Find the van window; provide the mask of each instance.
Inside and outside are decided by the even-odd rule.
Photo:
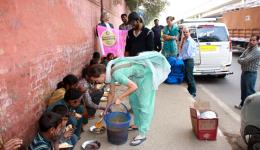
[[[198,26],[197,31],[198,38],[199,42],[221,42],[228,41],[228,37],[227,32],[224,26],[217,26],[211,25],[208,25],[204,26]]]
[[[198,42],[196,31],[196,29],[194,28],[190,28],[190,35],[194,40],[194,41]]]

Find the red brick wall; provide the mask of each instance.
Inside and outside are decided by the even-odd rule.
[[[83,66],[89,59],[95,47],[96,39],[94,31],[97,24],[100,18],[100,5],[99,0],[1,0],[0,3],[0,133],[6,140],[12,137],[23,137],[27,142],[35,134],[37,121],[45,108],[44,102],[54,89],[57,82],[61,80],[66,74],[70,73],[79,74]],[[126,11],[124,0],[104,0],[104,9],[112,13],[111,21],[117,28],[121,22],[120,15]]]

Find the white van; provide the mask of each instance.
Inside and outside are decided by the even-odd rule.
[[[232,72],[230,72],[230,68],[232,60],[231,42],[229,40],[229,34],[226,26],[224,23],[206,22],[191,22],[187,23],[183,23],[182,25],[187,27],[190,29],[191,37],[198,43],[198,47],[199,51],[198,51],[194,60],[195,62],[194,71],[194,75],[216,75],[219,77],[223,77],[223,78],[228,74],[232,74]]]

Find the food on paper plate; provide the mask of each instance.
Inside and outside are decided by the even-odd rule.
[[[107,97],[103,97],[99,100],[102,102],[104,102],[108,100],[108,98]]]
[[[65,130],[68,131],[69,131],[73,129],[73,126],[71,124],[67,126]]]
[[[59,144],[59,149],[61,149],[73,147],[73,145],[69,144],[66,142]]]
[[[98,89],[102,89],[103,88],[105,84],[96,84],[96,88]]]
[[[75,117],[78,118],[82,118],[82,115],[77,113],[75,113]]]
[[[85,150],[97,150],[101,147],[101,143],[97,141],[93,140],[89,140],[91,141],[86,141],[82,144],[82,148]]]
[[[116,87],[117,86],[120,86],[120,83],[119,82],[115,82]]]
[[[104,92],[103,96],[106,97],[109,95],[109,92]]]
[[[101,128],[96,128],[96,126],[94,125],[90,127],[89,130],[91,133],[100,134],[104,133],[106,129],[106,127],[104,126],[99,127]]]

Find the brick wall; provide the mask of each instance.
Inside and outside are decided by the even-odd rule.
[[[93,51],[96,47],[95,27],[100,18],[100,0],[1,0],[0,3],[0,133],[6,141],[12,137],[22,137],[27,143],[33,137],[37,129],[37,121],[45,108],[44,102],[55,88],[57,83],[68,73],[73,73],[79,75],[83,65],[88,61]],[[117,28],[121,22],[120,15],[126,11],[124,0],[104,0],[104,9],[112,13],[111,21]]]

